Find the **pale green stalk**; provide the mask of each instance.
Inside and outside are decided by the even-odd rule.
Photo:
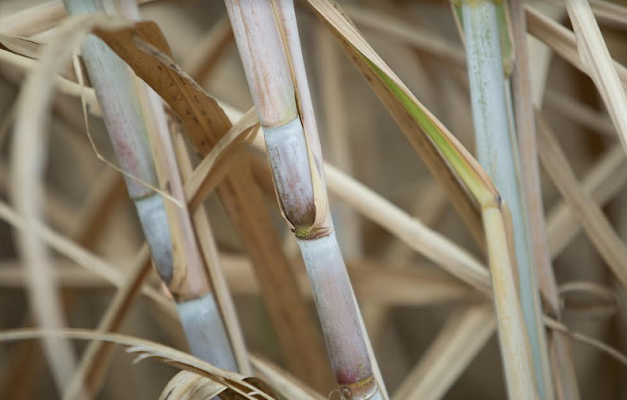
[[[504,201],[511,211],[512,218],[515,252],[519,281],[519,292],[527,333],[532,351],[536,385],[542,399],[547,400],[554,398],[549,365],[545,331],[541,322],[542,311],[529,239],[520,174],[519,159],[515,132],[508,118],[510,110],[507,96],[496,8],[492,0],[467,1],[462,4],[462,13],[471,92],[474,125],[477,142],[478,160],[492,178]]]
[[[153,92],[149,93],[145,110],[148,119],[144,120],[139,90],[143,90],[142,82],[137,90],[136,78],[128,66],[120,59],[98,38],[90,35],[82,45],[82,55],[103,112],[103,118],[121,168],[124,172],[129,194],[135,204],[152,257],[162,279],[168,285],[177,302],[177,309],[192,352],[197,356],[219,367],[236,371],[237,367],[224,324],[210,288],[210,282],[197,245],[187,210],[172,207],[173,211],[169,216],[162,196],[149,187],[159,187],[159,177],[153,159],[153,150],[150,145],[147,124],[150,120],[159,140],[159,145],[170,144],[165,116]],[[79,14],[102,12],[106,9],[101,0],[65,0],[64,3],[70,13]],[[174,231],[178,233],[185,239],[179,256],[184,260],[182,264],[184,271],[182,282],[176,275],[172,243]],[[178,170],[175,162],[168,158],[165,163],[172,173],[169,179],[173,191],[179,191],[178,198],[183,193]],[[137,12],[125,8],[124,12]]]
[[[318,137],[298,36],[292,0],[225,0],[227,8],[253,99],[264,131],[268,156],[274,179],[278,200],[285,218],[296,236],[314,292],[315,301],[322,325],[329,356],[342,399],[356,400],[382,397],[375,378],[369,352],[355,299],[330,216]]]

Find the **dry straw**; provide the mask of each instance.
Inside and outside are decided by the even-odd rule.
[[[18,85],[26,74],[20,101],[0,123],[0,144],[13,140],[11,165],[0,160],[0,187],[11,194],[12,206],[0,201],[0,217],[18,232],[19,259],[0,261],[0,287],[26,287],[36,323],[45,329],[0,332],[0,341],[41,339],[60,395],[68,399],[96,396],[101,390],[115,345],[124,346],[139,359],[156,358],[185,371],[158,387],[164,398],[324,399],[330,395],[350,400],[389,398],[352,289],[369,308],[377,341],[396,329],[388,315],[392,306],[421,307],[445,304],[456,307],[419,360],[395,390],[392,399],[443,399],[496,331],[509,399],[575,399],[582,398],[588,377],[576,372],[570,339],[591,345],[624,365],[627,358],[611,345],[569,329],[563,317],[568,309],[598,317],[623,306],[621,292],[627,283],[627,248],[621,238],[622,224],[601,208],[619,195],[627,182],[625,150],[611,140],[624,142],[627,69],[611,58],[599,26],[625,29],[625,8],[605,2],[569,0],[547,13],[551,5],[525,6],[522,1],[455,1],[451,17],[459,20],[464,48],[437,34],[422,15],[414,19],[403,4],[339,8],[332,0],[307,0],[307,11],[318,17],[314,32],[325,114],[331,136],[330,165],[323,161],[310,89],[293,0],[226,0],[227,14],[219,16],[181,69],[157,24],[139,21],[139,11],[134,1],[65,0],[70,16],[58,0],[0,19],[0,59],[4,79]],[[334,38],[391,116],[436,180],[420,179],[417,219],[398,205],[398,193],[378,193],[353,177],[364,151],[349,144],[356,125],[350,113],[356,82],[345,78],[346,65],[332,47]],[[103,119],[114,148],[122,175],[107,166],[78,214],[45,182],[46,151],[58,144],[46,139],[46,122],[51,110],[75,130],[83,130],[82,116]],[[230,295],[262,297],[285,369],[247,352],[239,319],[249,320]],[[582,230],[619,285],[605,285],[578,278],[557,282],[552,265]],[[142,295],[161,311],[156,321],[168,330],[181,324],[193,356],[156,343],[117,334]],[[590,76],[608,114],[547,85],[550,51],[526,45],[529,32],[567,61],[560,68],[575,68]],[[255,107],[244,114],[207,94],[195,81],[210,84],[226,58],[230,61],[236,44]],[[137,211],[146,245],[121,250],[114,262],[96,253],[107,224],[122,208],[124,183]],[[73,302],[60,299],[59,289],[117,288],[95,331],[63,330]],[[551,111],[592,131],[605,150],[591,163],[570,155],[579,138],[563,149],[547,116]],[[422,92],[434,95],[420,102],[356,28],[355,24],[403,48],[390,61],[403,77],[410,70]],[[293,235],[284,242],[297,244],[303,258],[288,260],[265,200],[273,200]],[[451,239],[440,231],[449,203],[461,217],[468,243]],[[543,170],[562,197],[544,217]],[[99,153],[64,132],[82,166]],[[475,141],[460,121],[452,122],[456,136],[440,121],[472,110]],[[7,398],[36,376],[27,368],[10,374],[16,381]],[[324,352],[307,301],[314,299],[328,351]],[[90,341],[78,364],[68,338]],[[231,234],[211,199],[216,193],[236,234]],[[561,14],[571,20],[572,31],[548,16]],[[53,98],[54,90],[83,102],[83,112],[68,98]],[[268,156],[264,163],[245,145],[248,141]],[[461,143],[476,144],[478,162]],[[6,364],[15,366],[21,351],[13,351]],[[67,66],[82,42],[81,60]],[[152,280],[150,256],[162,280]],[[337,231],[331,219],[331,208],[342,224]],[[388,234],[397,241],[390,247],[381,238]],[[329,368],[335,374],[335,391],[328,380]],[[232,236],[240,237],[245,254],[240,251]],[[237,91],[235,83],[228,90],[231,102]],[[90,80],[82,76],[82,60]],[[434,96],[443,87],[447,96]],[[76,213],[81,223],[69,222]]]

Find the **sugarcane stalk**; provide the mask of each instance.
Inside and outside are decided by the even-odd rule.
[[[381,396],[374,374],[351,285],[335,234],[329,210],[320,148],[296,26],[292,0],[225,0],[227,9],[252,96],[265,136],[268,158],[272,171],[278,203],[285,219],[295,235],[313,288],[315,301],[322,326],[329,357],[342,398],[347,399],[367,399]]]
[[[260,190],[253,178],[249,155],[241,148],[234,157],[236,161],[229,161],[230,167],[223,180],[217,185],[216,190],[233,225],[254,263],[262,291],[262,296],[287,364],[302,378],[316,383],[316,387],[328,388],[324,357],[318,337],[304,301],[295,282],[295,276],[281,249],[276,231],[268,229],[272,222]],[[210,152],[220,145],[220,141],[232,126],[227,116],[217,103],[203,93],[197,93],[198,103],[186,101],[171,101],[170,105],[176,115],[182,119],[186,135],[197,153],[203,157],[211,156]],[[135,71],[163,97],[169,98],[183,90],[198,91],[198,87],[193,84],[184,89],[187,79],[181,79],[166,72],[171,85],[164,85],[163,74],[153,74],[136,64]],[[135,44],[166,68],[174,68],[173,73],[181,72],[167,56],[146,43],[138,40]],[[115,41],[107,41],[116,48]]]
[[[516,64],[512,78],[513,100],[515,108],[515,120],[520,152],[522,178],[526,208],[529,219],[530,244],[537,273],[539,290],[544,302],[545,313],[561,320],[561,307],[558,290],[551,260],[544,210],[538,158],[537,137],[533,107],[530,66],[527,42],[527,27],[523,0],[510,0],[511,7],[513,34],[517,50]],[[555,377],[554,390],[556,398],[578,400],[580,396],[569,342],[566,336],[558,332],[547,332],[551,371]]]
[[[478,160],[491,177],[511,212],[513,229],[513,238],[519,281],[519,294],[526,326],[527,335],[531,346],[535,380],[541,399],[552,399],[554,395],[552,386],[545,331],[541,322],[542,313],[526,218],[521,182],[518,151],[514,127],[510,126],[508,117],[510,110],[506,89],[505,74],[499,38],[499,28],[496,7],[492,0],[464,1],[462,5],[462,13],[471,92],[474,127],[477,138],[477,146]]]
[[[187,208],[165,201],[153,188],[167,185],[172,196],[177,199],[184,199],[184,193],[160,99],[142,83],[138,81],[128,66],[120,59],[97,37],[90,35],[83,44],[82,53],[86,68],[102,109],[104,121],[121,169],[124,173],[129,194],[134,203],[155,265],[161,278],[168,287],[177,303],[177,308],[181,322],[193,354],[221,368],[237,371],[238,367],[218,308],[213,295],[211,284],[193,229]],[[103,0],[65,0],[64,3],[71,15],[106,11]],[[131,17],[136,17],[137,10],[126,1],[122,10]],[[154,136],[148,136],[151,129],[155,132]]]

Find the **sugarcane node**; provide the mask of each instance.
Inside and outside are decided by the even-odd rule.
[[[303,240],[312,240],[327,236],[333,232],[334,230],[333,226],[316,227],[312,225],[308,226],[302,226],[296,227],[292,230],[297,238]]]
[[[371,375],[364,379],[357,382],[340,386],[340,393],[343,400],[365,400],[370,399],[378,392],[378,387],[375,379],[373,375]]]

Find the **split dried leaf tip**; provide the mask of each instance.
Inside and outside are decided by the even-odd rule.
[[[250,89],[265,136],[268,158],[274,179],[276,195],[282,213],[297,239],[313,289],[317,308],[322,325],[329,357],[342,397],[348,399],[367,399],[378,395],[378,386],[374,376],[351,285],[333,228],[329,210],[320,146],[299,39],[294,8],[292,0],[226,0],[227,9]]]

